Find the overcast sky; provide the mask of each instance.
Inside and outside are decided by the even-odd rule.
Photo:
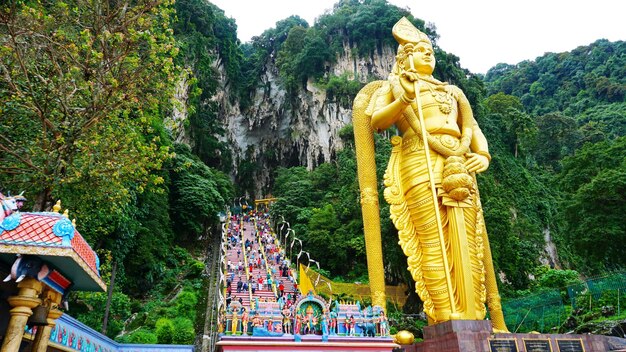
[[[485,73],[490,68],[501,62],[512,64],[525,60],[533,60],[547,52],[560,52],[569,51],[581,45],[587,45],[602,37],[611,41],[626,40],[626,0],[597,0],[591,1],[569,0],[527,0],[523,1],[471,0],[424,1],[420,0],[387,0],[392,4],[409,9],[415,17],[434,24],[440,37],[438,43],[442,49],[459,57],[461,66],[475,73]],[[226,16],[235,18],[238,28],[238,36],[242,42],[248,42],[253,36],[260,35],[264,30],[274,27],[276,22],[292,15],[299,15],[313,26],[315,18],[334,5],[338,0],[208,0],[225,11]]]

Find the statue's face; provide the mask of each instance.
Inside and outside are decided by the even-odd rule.
[[[436,62],[433,49],[430,43],[424,42],[420,42],[416,44],[412,53],[413,62],[413,66],[416,71],[421,74],[431,75],[435,68]],[[405,70],[411,70],[411,65],[409,60],[405,60]]]

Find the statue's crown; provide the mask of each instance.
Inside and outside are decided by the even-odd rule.
[[[402,17],[394,26],[392,29],[392,33],[394,37],[399,44],[403,45],[407,43],[413,43],[415,44],[423,41],[431,43],[428,37],[422,32],[415,27],[406,17]]]

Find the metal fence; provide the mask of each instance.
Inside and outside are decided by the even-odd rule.
[[[567,314],[560,291],[556,290],[542,292],[521,298],[507,300],[503,301],[503,310],[505,319],[507,326],[511,332],[528,332],[532,331],[547,332],[553,328],[561,325],[563,321],[567,318]]]
[[[626,303],[626,271],[602,277],[590,278],[579,284],[571,285],[562,289],[547,290],[539,293],[520,298],[503,300],[502,304],[505,318],[508,327],[511,332],[528,332],[535,331],[544,333],[555,332],[560,327],[571,312],[577,310],[584,312],[588,311],[599,310],[603,307],[611,307],[615,315],[619,316],[624,310],[624,303]]]

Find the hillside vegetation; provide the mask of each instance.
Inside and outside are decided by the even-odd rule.
[[[434,77],[459,86],[469,98],[477,120],[488,139],[493,160],[489,170],[478,178],[496,269],[501,274],[503,295],[513,297],[546,287],[561,287],[581,277],[626,269],[626,109],[626,43],[601,40],[565,53],[552,53],[514,65],[499,64],[482,77],[461,68],[457,57],[436,47],[437,32],[406,11],[381,0],[342,0],[312,25],[298,17],[286,18],[244,45],[236,39],[236,24],[218,8],[202,0],[112,2],[101,8],[89,1],[71,0],[53,2],[18,2],[2,6],[0,21],[0,190],[26,193],[28,210],[45,211],[59,198],[77,220],[79,230],[101,257],[103,277],[114,290],[106,334],[128,342],[191,343],[203,313],[205,244],[216,236],[217,213],[252,187],[251,170],[257,165],[245,161],[233,166],[233,156],[220,123],[215,95],[221,93],[218,77],[223,73],[228,85],[228,99],[244,110],[253,104],[252,93],[261,86],[261,73],[276,68],[286,95],[308,94],[304,88],[309,81],[326,91],[327,99],[348,107],[364,83],[326,70],[346,43],[362,57],[396,45],[390,33],[394,23],[404,15],[434,40],[438,63]],[[346,145],[332,161],[308,171],[303,162],[274,167],[272,194],[280,199],[271,210],[275,218],[288,220],[304,247],[334,281],[367,281],[352,129],[348,124],[339,135]],[[380,200],[387,282],[412,285],[385,202]],[[106,294],[74,293],[70,314],[99,330],[102,326]],[[389,133],[376,137],[379,181],[390,153]],[[181,127],[187,139],[181,142],[171,117],[184,103],[188,115]],[[187,82],[187,96],[183,103],[172,100],[181,81]],[[547,238],[556,244],[558,257],[545,250]],[[413,292],[407,310],[417,311],[418,300]],[[235,186],[228,175],[237,174]]]

